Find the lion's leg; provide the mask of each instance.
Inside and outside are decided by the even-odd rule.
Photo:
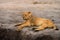
[[[34,29],[37,30],[43,30],[45,29],[41,26],[37,28]]]
[[[42,25],[36,28],[35,30],[45,30],[43,29],[47,28],[47,24],[42,24]]]
[[[30,26],[30,23],[29,22],[25,22],[23,23],[19,26],[17,27],[17,31],[19,31],[23,29],[24,27],[29,26]]]
[[[56,25],[52,22],[49,22],[48,27],[48,28],[57,29]]]
[[[58,29],[56,25],[53,25],[52,28],[56,30],[57,29]]]
[[[20,26],[22,24],[20,23],[19,23],[14,26]]]

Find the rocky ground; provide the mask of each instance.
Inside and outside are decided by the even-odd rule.
[[[41,17],[49,19],[54,20],[54,22],[56,25],[58,29],[60,29],[60,0],[0,0],[0,40],[60,40],[60,30],[47,29],[43,30],[44,31],[35,32],[31,29],[33,28],[26,28],[22,29],[22,31],[21,32],[17,32],[16,29],[16,27],[14,25],[18,23],[20,23],[24,21],[21,16],[22,13],[26,11],[28,11],[32,12],[33,15],[39,17]]]

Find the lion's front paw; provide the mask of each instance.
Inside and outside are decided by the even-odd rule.
[[[20,29],[16,29],[16,31],[22,31]]]
[[[20,31],[23,29],[19,27],[15,30]]]

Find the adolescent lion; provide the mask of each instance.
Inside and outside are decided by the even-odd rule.
[[[22,16],[25,21],[26,22],[24,22],[20,24],[15,25],[18,26],[17,32],[18,31],[22,30],[22,28],[30,26],[38,26],[33,30],[44,30],[46,28],[50,28],[57,29],[55,25],[51,20],[43,18],[40,18],[33,16],[31,12],[24,12],[22,15]]]

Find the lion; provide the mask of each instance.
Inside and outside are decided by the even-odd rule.
[[[17,29],[17,31],[19,31],[23,29],[25,27],[34,26],[38,26],[33,29],[39,31],[41,30],[45,30],[43,29],[50,28],[57,29],[56,25],[52,22],[53,21],[48,19],[42,18],[41,18],[33,16],[31,12],[26,12],[22,13],[23,20],[25,20],[25,22],[17,24],[16,26],[18,26]]]

